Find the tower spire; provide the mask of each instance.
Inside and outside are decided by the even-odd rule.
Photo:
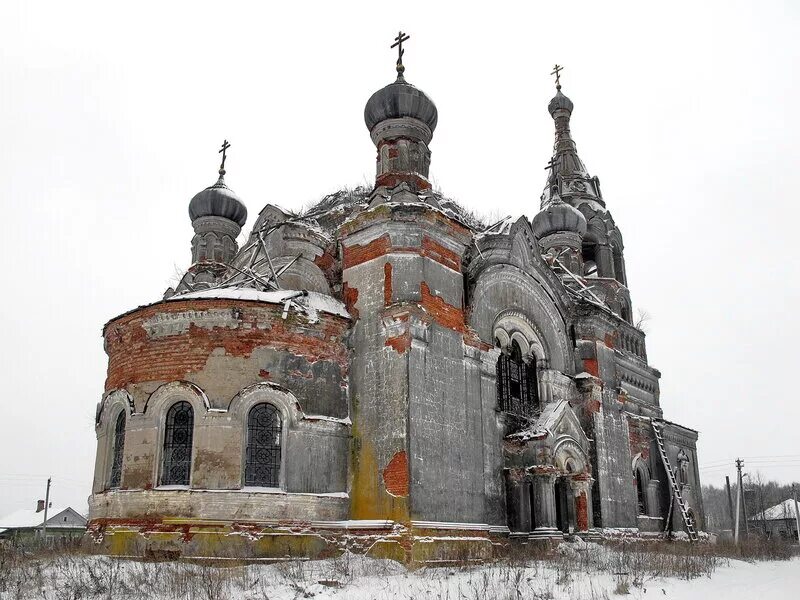
[[[557,195],[566,202],[574,204],[570,198],[588,197],[602,203],[596,178],[591,177],[578,154],[576,145],[571,136],[570,122],[574,104],[561,90],[560,76],[564,66],[555,64],[551,73],[555,77],[556,93],[547,106],[555,125],[555,138],[552,158],[547,166],[548,176],[542,200],[542,206],[548,205],[552,198]]]

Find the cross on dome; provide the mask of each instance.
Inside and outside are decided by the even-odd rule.
[[[396,64],[396,69],[400,77],[404,71],[404,67],[402,63],[402,59],[404,52],[402,46],[403,42],[407,41],[410,37],[410,35],[406,34],[401,31],[399,31],[394,43],[389,47],[391,48],[398,47],[398,58]]]
[[[218,153],[222,153],[222,160],[219,172],[221,176],[225,174],[225,170],[226,152],[229,147],[230,147],[230,143],[225,139]]]
[[[560,71],[562,71],[564,67],[557,64],[555,64],[554,69],[551,73],[551,75],[555,75],[555,79],[556,87],[559,91],[561,89],[560,80]]]

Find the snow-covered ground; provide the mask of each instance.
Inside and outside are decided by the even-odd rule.
[[[432,598],[438,600],[522,600],[599,600],[619,598],[645,598],[749,600],[800,599],[800,559],[751,563],[724,559],[703,560],[693,566],[669,559],[664,562],[650,554],[620,553],[597,547],[575,547],[564,544],[555,559],[514,561],[464,567],[426,568],[410,571],[398,563],[348,555],[332,560],[222,567],[181,563],[152,563],[85,556],[69,556],[26,562],[10,569],[0,564],[0,598],[41,598],[45,600],[112,598],[166,600],[179,599],[292,600],[301,598],[367,600]],[[681,577],[698,567],[706,573],[687,580]],[[670,577],[652,574],[665,569],[678,571]]]

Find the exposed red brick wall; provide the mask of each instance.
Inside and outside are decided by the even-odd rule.
[[[345,246],[343,250],[343,266],[346,269],[387,254],[392,245],[388,233],[364,245],[359,245]]]
[[[385,346],[393,348],[397,352],[401,354],[407,351],[411,344],[411,340],[410,333],[405,333],[400,335],[386,339]]]
[[[450,305],[442,298],[431,293],[430,289],[426,282],[421,282],[421,305],[429,312],[436,322],[445,327],[462,333],[466,333],[465,317],[464,312],[461,308]]]
[[[404,450],[394,454],[391,460],[383,471],[383,476],[385,488],[391,495],[405,497],[409,495],[409,468],[407,454]]]
[[[429,181],[423,177],[412,172],[406,173],[388,173],[380,175],[376,177],[376,187],[386,186],[392,189],[401,183],[406,182],[414,189],[420,191],[430,189],[431,185]]]
[[[404,246],[391,246],[390,235],[386,234],[364,245],[355,245],[344,248],[344,268],[349,268],[390,253],[410,253],[429,258],[449,268],[461,272],[461,260],[459,255],[426,236],[424,236],[420,247]]]
[[[428,257],[454,270],[461,271],[461,261],[460,257],[457,253],[450,250],[425,235],[422,240],[422,246],[421,255]]]
[[[636,454],[641,453],[643,459],[647,460],[649,458],[650,446],[653,439],[652,429],[649,422],[639,419],[628,418],[629,433],[631,456],[636,456]]]
[[[393,268],[391,262],[386,262],[384,265],[384,305],[389,306],[392,302],[392,270]]]
[[[310,362],[321,360],[337,361],[345,374],[349,364],[347,350],[342,340],[349,326],[348,320],[321,313],[319,323],[309,324],[293,315],[285,320],[281,318],[282,306],[236,300],[197,299],[193,300],[164,302],[133,311],[109,323],[105,329],[106,345],[109,361],[106,390],[121,388],[129,384],[147,381],[172,381],[185,379],[188,374],[202,370],[212,352],[222,347],[227,355],[248,358],[255,348],[265,346],[302,356]],[[144,321],[158,314],[233,308],[240,310],[242,323],[251,327],[227,328],[223,327],[207,328],[190,325],[187,332],[150,338],[143,325]],[[263,324],[268,319],[271,329],[256,328],[256,322]]]
[[[577,531],[586,531],[589,529],[588,518],[588,505],[586,492],[583,491],[575,498],[576,518]]]
[[[340,279],[340,269],[337,261],[332,251],[327,250],[322,254],[314,259],[314,263],[322,270],[327,280],[331,286],[338,280]]]
[[[350,287],[347,283],[344,283],[343,290],[343,295],[345,306],[354,319],[359,319],[359,312],[355,305],[357,302],[359,293],[357,288]]]
[[[590,359],[583,359],[584,370],[594,376],[599,378],[599,370],[598,363],[597,359],[594,358]]]
[[[606,346],[609,348],[614,348],[615,346],[616,337],[616,333],[610,332],[612,333],[606,333],[604,341]]]

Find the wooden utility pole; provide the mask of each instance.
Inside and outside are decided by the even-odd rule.
[[[797,490],[793,484],[793,493],[795,513],[796,522],[797,528],[797,533],[798,541],[800,544],[800,510],[799,512],[798,507]]]
[[[730,485],[729,476],[726,476],[726,485],[728,501],[731,531],[735,529],[734,518],[732,496]]]
[[[737,493],[736,512],[734,541],[738,546],[739,540],[739,527],[741,502],[743,497],[742,482],[742,476],[741,472],[742,466],[742,461],[738,457],[736,461],[737,475],[737,487],[738,485]]]
[[[46,537],[47,519],[49,503],[49,496],[51,484],[51,478],[48,478],[47,482],[45,503],[44,508],[44,519],[42,527],[42,537],[43,541],[46,541]]]

